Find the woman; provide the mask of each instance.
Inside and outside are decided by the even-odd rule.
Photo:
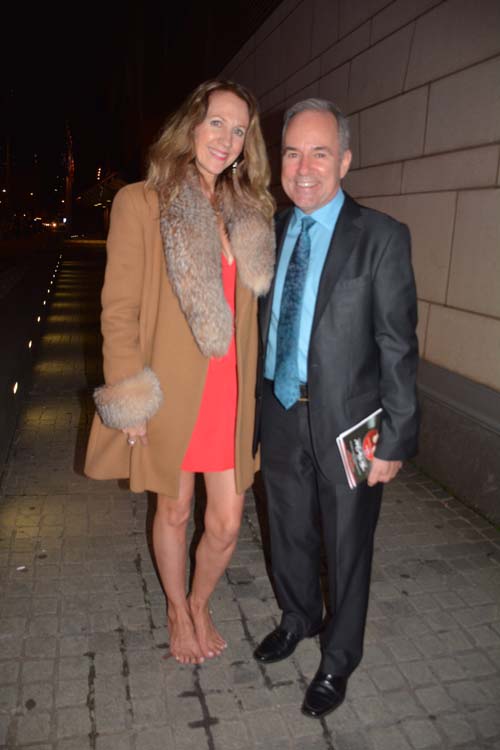
[[[213,81],[200,85],[168,122],[151,151],[148,180],[122,188],[114,200],[107,245],[108,255],[102,299],[102,323],[105,384],[94,393],[98,412],[92,425],[85,470],[89,476],[103,479],[129,477],[132,491],[150,490],[159,493],[152,534],[156,561],[167,597],[171,652],[179,662],[194,664],[221,653],[226,644],[210,619],[208,601],[234,550],[241,521],[245,489],[251,485],[256,467],[252,451],[257,343],[256,298],[269,290],[274,266],[273,201],[268,191],[269,169],[254,98],[245,88],[234,83]],[[195,472],[203,472],[207,494],[204,533],[197,548],[195,573],[189,597],[185,593],[186,557],[186,530],[190,514]]]

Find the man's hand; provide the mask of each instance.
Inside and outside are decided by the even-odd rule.
[[[383,483],[387,483],[394,479],[401,468],[403,462],[399,461],[384,460],[374,457],[372,463],[370,472],[368,476],[367,482],[369,486],[373,486],[379,482]]]

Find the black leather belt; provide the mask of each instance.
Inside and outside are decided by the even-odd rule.
[[[299,384],[300,392],[300,396],[297,402],[308,402],[309,400],[308,389],[308,385],[304,383]],[[265,382],[273,389],[274,381],[264,378]]]

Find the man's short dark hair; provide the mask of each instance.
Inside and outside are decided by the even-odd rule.
[[[350,132],[348,120],[339,108],[332,102],[328,100],[316,98],[310,98],[298,102],[293,105],[285,112],[282,133],[282,143],[284,140],[287,128],[292,118],[303,112],[310,111],[329,112],[334,116],[337,122],[339,134],[340,150],[342,155],[349,147],[350,137]]]

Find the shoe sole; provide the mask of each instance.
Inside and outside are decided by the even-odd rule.
[[[253,656],[254,660],[261,664],[268,664],[277,663],[285,660],[291,656],[292,656],[296,649],[295,647],[291,652],[284,656],[280,656],[279,658],[265,659],[260,658],[254,655]]]
[[[318,720],[323,718],[331,713],[337,709],[344,703],[345,697],[340,701],[332,707],[321,713],[313,713],[309,711],[303,706],[301,708],[301,713],[308,718],[314,719]]]

